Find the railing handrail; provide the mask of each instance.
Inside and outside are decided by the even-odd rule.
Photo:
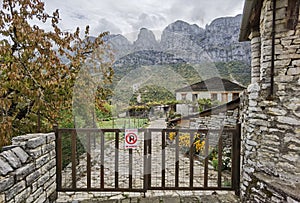
[[[162,128],[135,128],[140,132],[144,132],[148,131],[155,132],[218,132],[222,130],[223,131],[233,131],[237,130],[237,127],[224,127],[222,128],[184,128],[180,129]],[[58,131],[61,132],[70,132],[74,131],[79,132],[125,132],[126,129],[132,129],[130,128],[58,128]]]

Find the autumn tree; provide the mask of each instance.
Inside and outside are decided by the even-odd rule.
[[[89,27],[87,26],[85,31],[82,35],[78,27],[73,33],[64,31],[59,27],[60,19],[58,9],[51,14],[45,13],[44,3],[39,0],[3,0],[0,15],[0,97],[0,146],[9,143],[12,136],[32,132],[43,131],[47,131],[51,129],[53,124],[59,121],[58,119],[62,112],[70,110],[72,101],[72,88],[80,69],[87,59],[91,59],[91,54],[98,50],[93,57],[97,61],[105,60],[99,67],[104,74],[105,80],[110,81],[112,74],[111,61],[106,58],[103,60],[102,55],[106,50],[106,46],[102,38],[106,33],[101,33],[97,38],[89,39]],[[41,29],[40,26],[42,23],[48,26],[47,30]],[[97,87],[100,92],[101,87]]]
[[[169,102],[167,101],[172,101],[176,100],[176,99],[175,95],[166,89],[165,88],[154,85],[146,85],[138,90],[133,96],[131,99],[130,103],[132,104],[141,103],[149,103],[166,104]],[[139,99],[137,98],[140,97]]]

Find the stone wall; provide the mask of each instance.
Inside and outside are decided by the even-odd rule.
[[[13,138],[12,146],[8,146],[5,150],[0,153],[0,202],[11,203],[28,203],[35,202],[33,203],[54,202],[56,198],[56,181],[55,138],[54,132],[47,134],[30,134]]]
[[[192,118],[190,122],[190,128],[195,129],[221,129],[225,127],[228,128],[235,128],[238,123],[239,117],[239,109],[237,108],[233,110],[227,110],[227,111],[216,114],[214,114],[207,116],[195,118]],[[232,145],[232,133],[224,132],[222,134],[223,146],[229,149]],[[219,133],[213,132],[209,132],[210,144],[213,147],[218,145],[219,137]]]
[[[190,128],[196,128],[194,129],[203,128],[214,129],[218,129],[221,127],[235,127],[238,122],[239,117],[239,109],[237,108],[234,110],[228,110],[225,112],[220,113],[207,116],[203,117],[193,118],[191,118],[190,123]]]
[[[294,31],[286,29],[286,16],[288,0],[277,0],[275,46],[275,61],[274,94],[272,98],[268,97],[270,92],[270,81],[272,38],[271,34],[272,30],[272,0],[264,0],[260,18],[260,32],[253,31],[251,35],[252,53],[252,84],[248,87],[246,96],[244,96],[241,115],[242,125],[242,151],[243,159],[241,189],[241,197],[244,202],[296,202],[300,201],[300,113],[300,96],[299,92],[300,86],[300,22]]]

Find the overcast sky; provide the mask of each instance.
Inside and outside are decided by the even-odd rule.
[[[136,38],[138,30],[143,27],[147,28],[155,32],[158,37],[160,31],[169,24],[177,20],[183,20],[189,23],[199,25],[200,27],[204,27],[217,17],[230,16],[234,16],[242,13],[244,0],[44,0],[47,12],[51,12],[56,9],[60,9],[61,27],[65,30],[73,31],[78,26],[83,29],[86,25],[90,25],[92,36],[104,31],[109,31],[114,34],[119,33],[131,38],[130,41]]]

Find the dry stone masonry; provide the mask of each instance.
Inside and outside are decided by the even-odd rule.
[[[56,185],[55,178],[56,180],[55,140],[55,136],[53,132],[48,134],[30,134],[13,138],[12,145],[7,147],[4,151],[0,153],[0,203],[33,203],[54,202],[56,198]]]
[[[221,127],[226,127],[235,128],[238,122],[239,116],[239,109],[237,108],[233,110],[229,110],[220,113],[202,117],[196,118],[191,119],[190,123],[190,127],[194,129],[203,128],[214,129],[218,129]]]
[[[244,96],[241,117],[243,125],[242,129],[243,141],[243,154],[241,195],[244,202],[300,202],[300,100],[299,92],[300,86],[300,25],[299,20],[295,29],[288,29],[286,25],[287,20],[288,0],[277,0],[275,34],[275,51],[274,92],[273,96],[269,98],[271,79],[272,41],[272,23],[273,1],[269,0],[264,0],[261,7],[259,30],[252,29],[250,36],[252,52],[252,84],[248,87],[246,95]]]

